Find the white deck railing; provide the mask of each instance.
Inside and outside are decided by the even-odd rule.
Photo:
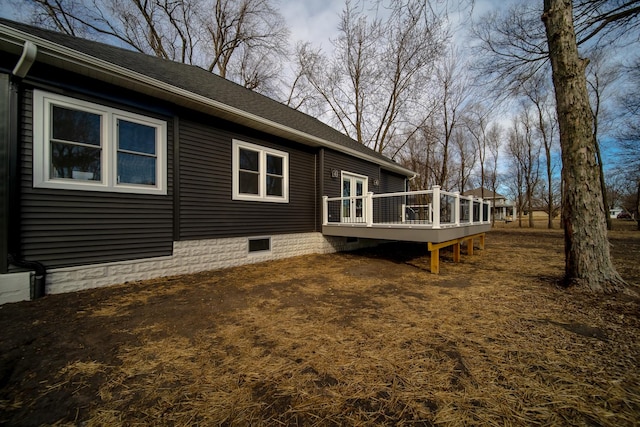
[[[323,197],[323,225],[368,226],[380,225],[396,227],[420,227],[438,229],[438,228],[466,226],[476,224],[485,224],[490,222],[490,201],[470,196],[461,196],[458,191],[453,193],[440,190],[440,186],[435,186],[430,190],[375,194],[370,192],[365,195],[345,197]]]

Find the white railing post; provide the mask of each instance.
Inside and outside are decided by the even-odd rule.
[[[328,225],[328,196],[322,196],[323,204],[322,203],[323,211],[323,225]]]
[[[487,222],[491,222],[491,208],[490,203],[491,202],[487,201]]]
[[[433,192],[432,194],[433,216],[433,223],[432,228],[436,229],[440,229],[440,186],[434,185],[432,188]]]
[[[401,223],[405,223],[406,221],[406,205],[404,202],[401,206]]]
[[[454,205],[454,222],[456,227],[460,225],[460,192],[456,191],[458,192],[453,193],[455,194]]]
[[[484,200],[481,198],[479,198],[479,221],[481,224],[484,223]]]
[[[469,201],[469,224],[472,225],[474,221],[474,200],[473,196],[470,196],[468,197]]]
[[[366,196],[365,203],[365,207],[366,211],[365,211],[367,227],[371,227],[373,224],[373,199],[372,197],[374,193],[372,192],[368,192]]]

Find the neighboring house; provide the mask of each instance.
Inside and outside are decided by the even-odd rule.
[[[609,210],[610,218],[614,219],[618,217],[618,215],[625,211],[622,207],[614,207]]]
[[[376,239],[439,241],[487,229],[481,218],[456,218],[449,228],[441,226],[440,218],[423,222],[422,231],[393,234],[389,224],[400,223],[409,194],[400,197],[402,203],[375,197],[371,193],[393,193],[396,200],[414,173],[311,117],[197,67],[166,60],[9,21],[0,19],[0,229],[0,302],[25,299],[44,293],[58,293],[157,277],[189,273],[311,253],[325,253],[376,244]],[[397,227],[419,229],[421,224],[402,224]],[[432,197],[424,191],[419,197]]]
[[[470,190],[463,193],[464,196],[471,196],[487,200],[491,206],[491,214],[494,219],[500,221],[513,221],[517,214],[516,206],[514,202],[509,200],[504,196],[486,189],[476,188],[477,189]]]

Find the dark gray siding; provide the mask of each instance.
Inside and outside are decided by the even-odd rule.
[[[316,190],[316,151],[218,120],[204,117],[200,120],[180,120],[179,157],[180,161],[179,184],[180,209],[179,214],[179,240],[294,233],[317,231],[318,202]],[[232,200],[232,143],[234,139],[289,152],[289,203],[252,202]]]
[[[325,150],[323,178],[325,195],[329,197],[341,197],[341,187],[340,178],[332,178],[331,173],[332,169],[359,174],[369,177],[368,191],[376,194],[394,192],[400,192],[404,191],[405,176],[383,170],[377,165],[330,150]],[[378,222],[391,221],[398,221],[401,217],[401,209],[402,197],[391,198],[374,198],[374,221]],[[334,201],[329,208],[329,217],[339,215],[339,205]],[[378,185],[374,185],[374,179],[378,179]]]
[[[34,189],[32,183],[33,172],[32,149],[33,130],[32,109],[32,90],[22,92],[21,149],[21,190],[22,194],[20,206],[20,256],[28,260],[40,261],[48,268],[81,265],[168,255],[172,253],[173,238],[172,233],[172,139],[172,120],[162,117],[168,124],[168,165],[168,196],[46,189]],[[137,113],[159,117],[139,109],[130,110]],[[101,103],[100,99],[83,97],[93,102]],[[66,92],[70,97],[74,94]]]
[[[341,188],[340,177],[332,179],[331,172],[334,168],[339,171],[349,172],[369,177],[369,191],[376,193],[380,192],[379,188],[374,187],[373,183],[373,179],[380,179],[380,169],[378,165],[350,156],[330,150],[324,150],[324,169],[323,173],[324,189],[325,195],[329,197],[341,197]]]
[[[380,193],[402,192],[405,191],[405,180],[408,178],[403,175],[396,174],[388,171],[382,170],[380,180]]]

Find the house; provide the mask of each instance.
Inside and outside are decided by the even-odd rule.
[[[618,217],[618,215],[625,211],[624,208],[617,206],[618,207],[613,207],[609,209],[609,212],[610,218],[614,219]]]
[[[125,282],[216,269],[305,254],[347,250],[375,244],[379,239],[437,241],[486,229],[487,216],[439,218],[440,197],[451,198],[435,189],[414,194],[404,193],[413,172],[309,116],[199,68],[0,19],[0,202],[0,301],[10,301]],[[411,200],[430,200],[437,213],[419,223],[406,224],[404,211]],[[475,200],[464,199],[459,204],[483,212]]]
[[[476,189],[470,190],[463,193],[464,196],[471,196],[487,200],[491,206],[491,215],[495,220],[504,221],[512,221],[516,217],[517,211],[515,203],[509,200],[504,196],[487,189],[477,188]]]

